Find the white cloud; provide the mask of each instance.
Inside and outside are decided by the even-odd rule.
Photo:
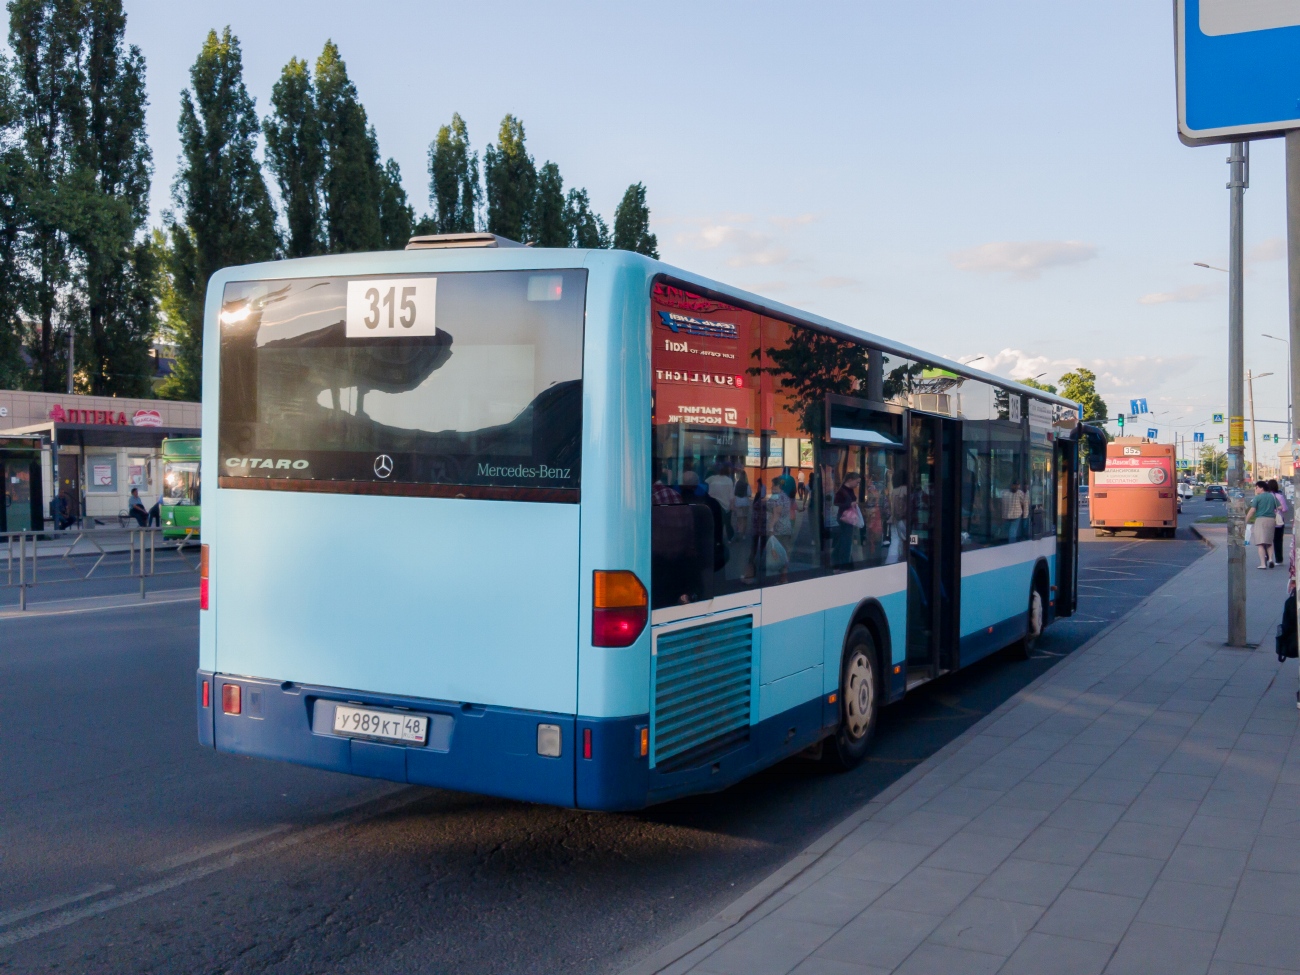
[[[971,353],[957,357],[957,361],[963,361],[975,368],[1001,376],[1017,379],[1042,375],[1042,381],[1056,385],[1061,374],[1083,367],[1095,372],[1097,390],[1105,400],[1126,403],[1132,397],[1152,397],[1156,390],[1191,372],[1201,359],[1195,355],[1155,356],[1137,355],[1103,359],[1057,358],[1031,354],[1019,349],[1006,348],[994,354],[986,353],[976,360]]]
[[[794,217],[774,216],[769,218],[770,222],[784,232],[788,232],[800,226],[804,226],[820,220],[820,215],[811,213],[804,213]]]
[[[1169,292],[1162,292],[1150,293],[1142,296],[1137,300],[1142,305],[1154,305],[1168,303],[1174,303],[1197,302],[1207,300],[1218,293],[1218,288],[1207,285],[1186,285]]]
[[[726,263],[732,267],[774,266],[789,261],[789,252],[776,244],[771,234],[752,228],[753,217],[746,214],[727,214],[716,220],[697,222],[695,228],[677,233],[674,238],[676,243],[697,251],[721,251],[727,254]]]
[[[1257,263],[1283,260],[1286,256],[1286,243],[1282,237],[1273,237],[1265,240],[1251,248],[1247,259],[1252,263]]]
[[[1082,263],[1097,257],[1097,246],[1079,241],[1059,241],[991,242],[948,255],[954,266],[960,270],[983,272],[1008,272],[1018,279],[1029,280],[1036,278],[1045,269]]]

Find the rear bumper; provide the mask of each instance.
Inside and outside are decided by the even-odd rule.
[[[373,694],[333,688],[236,677],[199,670],[196,675],[199,743],[230,753],[273,759],[356,775],[563,806],[597,809],[631,809],[646,806],[648,795],[647,760],[640,755],[641,730],[647,723],[645,716],[610,719],[577,718],[573,715]],[[332,732],[334,705],[348,702],[383,709],[402,709],[431,718],[428,742],[420,747],[338,736]],[[538,755],[538,725],[558,725],[561,735],[560,757]],[[241,687],[241,715],[229,715],[222,712],[222,685],[235,683]],[[591,758],[584,758],[584,745],[589,732]],[[204,706],[203,682],[209,682],[208,707]]]

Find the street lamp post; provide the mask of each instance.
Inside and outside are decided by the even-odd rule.
[[[1247,378],[1250,420],[1250,433],[1252,456],[1252,474],[1255,480],[1260,480],[1259,474],[1255,417],[1253,398],[1253,379],[1273,376],[1272,371],[1255,375],[1247,369]]]
[[[1291,369],[1290,352],[1288,347],[1287,360],[1288,369],[1287,372],[1287,394],[1288,398],[1287,413],[1287,435],[1288,445],[1293,439],[1293,422],[1292,415],[1293,405],[1291,399],[1291,388],[1292,384]],[[1289,345],[1289,340],[1266,333],[1261,333],[1262,337],[1281,342]]]

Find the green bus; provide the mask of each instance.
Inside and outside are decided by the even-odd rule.
[[[200,470],[201,438],[169,438],[162,441],[161,452],[163,479],[163,495],[160,516],[163,537],[169,540],[200,536]]]

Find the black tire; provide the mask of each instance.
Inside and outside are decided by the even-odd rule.
[[[1045,626],[1045,618],[1046,604],[1040,587],[1036,579],[1031,587],[1026,614],[1026,634],[1012,645],[1012,652],[1016,659],[1027,660],[1031,657]]]
[[[846,771],[859,765],[867,754],[879,711],[879,660],[874,638],[866,626],[857,623],[849,632],[842,661],[839,693],[840,721],[836,733],[824,743],[823,761],[835,770]]]

